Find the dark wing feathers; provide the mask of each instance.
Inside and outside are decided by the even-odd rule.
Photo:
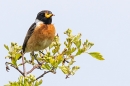
[[[24,40],[22,48],[24,54],[26,46],[26,45],[34,30],[36,26],[36,23],[33,23],[29,29]]]

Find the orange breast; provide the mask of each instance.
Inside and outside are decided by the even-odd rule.
[[[32,35],[29,39],[27,43],[27,45],[25,49],[25,52],[37,51],[42,50],[48,47],[52,42],[54,38],[55,34],[55,28],[53,24],[47,24],[49,25],[43,24],[41,24],[37,26],[32,34]]]

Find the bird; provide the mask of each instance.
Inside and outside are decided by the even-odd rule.
[[[22,51],[23,55],[26,53],[30,52],[34,55],[34,52],[37,51],[43,50],[49,46],[53,41],[55,36],[55,32],[56,32],[54,24],[52,24],[52,17],[55,16],[50,10],[43,10],[39,12],[36,17],[35,21],[30,27],[28,30],[23,43],[22,47]],[[40,64],[40,63],[35,56],[34,57],[36,61],[37,59],[38,64]]]

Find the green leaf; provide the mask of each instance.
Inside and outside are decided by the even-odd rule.
[[[71,71],[72,75],[74,75],[76,71],[80,68],[79,66],[76,66],[72,67],[72,73]]]
[[[70,72],[69,73],[69,68],[66,66],[60,66],[59,68],[61,69],[64,74],[69,74]]]
[[[16,44],[13,42],[11,42],[11,46],[14,46]]]
[[[73,60],[75,59],[71,59],[70,63],[69,61],[69,67],[71,64],[72,66],[74,62],[77,62]]]
[[[81,44],[81,38],[77,43],[77,48],[80,48]]]
[[[94,44],[90,42],[89,41],[87,47],[88,45],[88,49],[90,49]]]
[[[12,86],[9,84],[5,84],[7,85],[3,85],[6,86]]]
[[[15,59],[18,60],[21,55],[20,53],[16,53]]]
[[[13,58],[11,60],[13,65],[17,66],[16,60]]]
[[[43,81],[42,82],[42,78],[39,82],[39,85],[41,85]]]
[[[36,81],[34,86],[39,86],[39,85],[38,81]]]
[[[26,86],[30,86],[28,82],[27,81],[23,84]],[[17,85],[16,84],[16,86],[17,86]]]
[[[74,37],[73,42],[77,42],[81,37],[81,34],[80,33]]]
[[[77,66],[74,66],[72,69],[72,71],[76,71],[81,67]]]
[[[46,63],[45,66],[47,70],[51,70],[51,66],[50,68],[49,64]]]
[[[54,59],[51,57],[50,60],[51,65],[56,68],[58,67],[58,60]],[[59,62],[60,62],[60,61],[59,60]]]
[[[82,54],[84,51],[84,49],[78,49],[77,54],[76,52],[76,56]]]
[[[58,67],[58,63],[55,59],[54,67],[57,68]]]
[[[51,56],[49,59],[49,63],[50,62],[53,67],[55,63],[55,61]]]
[[[82,44],[87,45],[88,44],[88,40],[86,38],[86,41]]]
[[[64,32],[64,34],[68,35],[70,38],[72,31],[72,30],[68,28],[67,31]]]
[[[57,59],[59,65],[63,60],[63,55],[58,55],[56,59]]]
[[[102,55],[98,52],[92,52],[88,53],[88,54],[95,58],[99,60],[105,60]]]
[[[65,40],[64,44],[67,48],[67,44],[68,45],[66,41]]]
[[[9,58],[10,60],[11,56],[6,56],[5,59]]]
[[[56,53],[56,49],[53,49],[52,52],[54,55]]]
[[[9,52],[9,47],[8,46],[4,44],[4,46]]]
[[[80,47],[81,45],[81,39],[79,39],[73,42],[79,50]]]
[[[32,81],[36,80],[35,76],[31,74],[30,73],[29,77]]]
[[[72,47],[71,52],[71,53],[75,52],[76,48],[74,47]]]
[[[43,64],[41,67],[44,69],[46,69],[45,65]]]

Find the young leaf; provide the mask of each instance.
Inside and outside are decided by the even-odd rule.
[[[46,69],[45,65],[43,64],[41,67],[44,69]]]
[[[43,81],[42,82],[42,78],[39,82],[39,85],[41,85]]]
[[[50,62],[53,67],[55,63],[55,60],[51,57],[50,56],[49,62]]]
[[[76,71],[80,68],[79,66],[76,66],[72,67],[72,73],[71,71],[72,75],[74,75]]]
[[[39,86],[39,85],[38,81],[36,81],[34,86]]]
[[[45,66],[47,70],[50,70],[52,68],[49,66],[50,65],[46,63]]]
[[[69,67],[71,64],[72,66],[74,62],[77,62],[73,60],[75,59],[71,59],[70,63],[69,61]]]
[[[66,66],[60,66],[59,68],[61,69],[64,74],[69,74],[69,68]]]
[[[15,60],[18,60],[21,55],[20,53],[16,53]]]
[[[3,85],[6,86],[12,86],[9,84],[5,84],[7,85]]]
[[[98,52],[92,52],[88,53],[88,54],[95,58],[99,60],[105,60],[102,55]]]
[[[59,65],[63,60],[63,55],[58,55],[56,59],[57,59]]]
[[[9,52],[9,47],[8,46],[4,44],[4,46]]]
[[[84,49],[78,49],[77,54],[76,52],[76,56],[82,54],[84,51]]]
[[[71,53],[75,52],[76,50],[76,48],[74,47],[71,48]]]
[[[11,60],[13,65],[16,66],[17,66],[17,63],[15,59],[13,57]]]
[[[81,38],[77,43],[77,45],[76,45],[78,49],[80,48],[81,44]]]

